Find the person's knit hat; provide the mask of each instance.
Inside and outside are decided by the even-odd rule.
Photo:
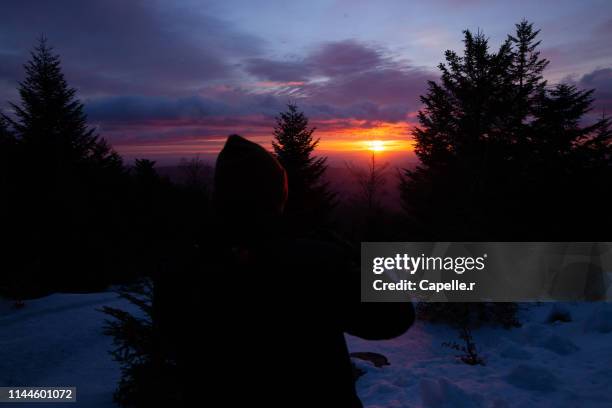
[[[217,159],[215,172],[214,191],[215,206],[218,213],[227,221],[255,224],[281,214],[287,199],[287,176],[284,169],[274,156],[261,146],[238,135],[230,135]]]

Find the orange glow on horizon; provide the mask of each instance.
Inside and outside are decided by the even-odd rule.
[[[324,140],[322,139],[318,150],[324,153],[335,154],[357,152],[365,152],[381,154],[386,153],[413,152],[414,149],[412,140],[405,138],[407,139],[369,140],[352,140],[338,139]]]
[[[411,134],[412,125],[406,122],[399,122],[395,123],[387,122],[371,122],[352,120],[348,126],[340,126],[335,129],[333,122],[323,124],[316,132],[320,138],[320,143],[318,147],[322,152],[334,153],[353,152],[373,152],[377,153],[410,152],[414,151],[414,145]]]
[[[319,139],[319,143],[316,149],[317,154],[339,157],[338,156],[355,154],[372,153],[383,155],[414,153],[414,143],[411,133],[413,124],[405,121],[395,122],[371,121],[348,119],[332,119],[312,123],[317,128],[313,136]],[[214,125],[208,124],[199,124],[193,126],[193,135],[174,140],[138,141],[117,145],[118,150],[123,154],[133,157],[140,157],[153,156],[157,157],[168,156],[183,157],[201,154],[214,156],[221,150],[228,134],[235,133],[241,134],[251,140],[271,150],[272,132],[268,127],[256,126],[256,122],[235,126],[229,126],[224,123]],[[211,136],[197,137],[197,130],[198,126],[206,126],[207,130],[211,131]],[[155,123],[153,127],[167,128],[175,128],[177,123]]]

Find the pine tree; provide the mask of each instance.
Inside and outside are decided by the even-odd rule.
[[[430,81],[428,93],[420,98],[425,106],[418,114],[419,126],[415,129],[416,153],[421,162],[415,170],[407,171],[402,182],[402,202],[413,222],[413,227],[422,239],[489,240],[558,240],[561,234],[571,240],[587,229],[584,212],[591,212],[585,203],[595,199],[594,190],[585,188],[590,182],[585,170],[594,156],[609,157],[609,146],[598,145],[595,154],[593,139],[603,124],[585,125],[584,119],[592,104],[592,90],[579,90],[565,83],[549,88],[542,75],[549,62],[539,56],[537,34],[530,23],[524,21],[516,25],[516,34],[508,37],[496,52],[490,52],[486,36],[465,31],[463,56],[448,50],[445,55],[446,63],[440,64],[441,81]]]
[[[121,158],[88,124],[83,105],[76,96],[76,90],[68,85],[61,68],[60,58],[42,37],[25,66],[25,78],[19,85],[20,104],[10,103],[14,115],[3,117],[15,137],[18,153],[13,164],[20,179],[15,199],[19,201],[14,217],[22,222],[23,236],[19,238],[24,253],[28,253],[27,274],[37,278],[31,280],[42,286],[36,291],[99,289],[107,279],[104,275],[105,264],[112,262],[110,256],[104,257],[105,262],[91,262],[95,252],[100,251],[115,255],[122,241],[116,237],[121,235],[121,192],[127,181]],[[51,275],[47,271],[55,268],[57,272]]]
[[[387,180],[390,162],[379,163],[377,162],[375,153],[372,153],[369,164],[364,168],[359,167],[349,163],[346,164],[347,169],[353,178],[358,188],[358,192],[355,196],[355,200],[356,207],[361,208],[363,212],[364,223],[364,230],[361,236],[362,240],[372,241],[379,240],[380,234],[385,228],[383,217],[385,213],[383,206],[382,197],[386,194],[385,187]]]
[[[160,176],[155,168],[156,162],[148,159],[136,159],[134,164],[133,173],[136,182],[139,184],[140,188],[149,189],[153,188],[161,182]]]
[[[548,61],[540,57],[538,33],[529,22],[524,21],[516,25],[516,33],[508,37],[496,52],[491,52],[486,38],[480,33],[474,36],[468,31],[464,32],[464,49],[462,57],[451,51],[445,53],[446,63],[440,64],[441,80],[429,82],[429,91],[421,99],[424,106],[418,115],[419,125],[414,133],[419,164],[415,170],[407,171],[402,181],[402,203],[408,214],[417,239],[437,240],[512,241],[589,241],[605,239],[601,232],[610,230],[610,218],[603,202],[609,206],[610,186],[610,165],[601,158],[610,157],[609,137],[602,121],[591,126],[583,123],[592,103],[592,90],[579,90],[565,83],[550,88],[542,77]],[[450,308],[443,304],[420,304],[421,313],[433,319],[453,317],[454,321],[486,320],[516,326],[516,305],[512,303],[496,304],[492,308],[485,303],[456,303]],[[600,163],[597,171],[588,170],[594,162]]]
[[[507,36],[513,47],[512,56],[511,76],[514,94],[516,95],[515,109],[507,113],[519,122],[519,126],[524,124],[529,114],[533,113],[529,109],[533,102],[545,89],[547,83],[543,77],[543,73],[549,63],[547,59],[539,57],[541,54],[538,48],[541,43],[537,38],[541,30],[534,30],[533,24],[525,20],[515,25],[516,29],[515,35]]]
[[[100,310],[110,318],[105,321],[104,334],[112,337],[114,348],[111,352],[113,359],[119,363],[121,370],[121,378],[113,396],[116,403],[121,406],[133,408],[148,407],[160,404],[171,406],[180,405],[179,384],[176,368],[176,362],[167,354],[162,346],[160,336],[168,333],[160,333],[160,328],[157,319],[153,285],[150,281],[146,280],[127,287],[123,287],[119,293],[120,297],[128,301],[137,313],[133,313],[120,309],[105,306]],[[165,392],[151,392],[170,385]]]
[[[17,138],[27,153],[30,163],[36,163],[58,179],[84,164],[119,166],[120,157],[101,139],[95,133],[95,129],[88,126],[83,104],[76,97],[76,90],[68,85],[62,72],[60,57],[53,53],[53,49],[48,44],[44,36],[31,54],[31,59],[25,66],[26,78],[19,85],[20,104],[10,103],[15,115],[15,119],[5,116],[15,132]]]
[[[384,193],[383,189],[385,186],[389,163],[378,164],[376,160],[376,155],[372,153],[368,166],[364,169],[349,163],[346,166],[357,184],[359,192],[356,198],[364,204],[368,214],[374,214],[380,211],[382,206],[381,197]]]
[[[495,166],[501,163],[495,157],[504,153],[512,143],[503,131],[512,94],[508,92],[512,79],[509,74],[512,65],[511,42],[507,39],[495,54],[490,52],[487,38],[481,32],[474,35],[469,31],[464,31],[464,56],[451,51],[445,52],[446,64],[440,64],[441,77],[440,82],[430,81],[428,93],[420,98],[425,107],[418,114],[419,125],[414,132],[416,143],[415,151],[421,163],[415,170],[407,171],[402,183],[402,195],[403,205],[415,222],[414,228],[422,238],[435,238],[445,234],[447,238],[465,239],[467,234],[481,234],[486,227],[478,220],[487,210],[487,201],[484,195],[489,185],[493,184]]]
[[[327,220],[329,213],[335,204],[335,196],[329,189],[328,183],[323,178],[327,166],[325,157],[317,157],[312,154],[319,143],[319,139],[313,139],[314,128],[309,126],[309,121],[303,112],[299,111],[295,104],[289,104],[287,111],[283,112],[277,117],[274,132],[273,148],[276,156],[287,172],[288,178],[289,196],[286,210],[294,228],[301,232],[311,227],[324,224]]]

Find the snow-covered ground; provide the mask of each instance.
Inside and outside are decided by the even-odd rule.
[[[0,300],[0,386],[77,386],[77,402],[72,404],[38,403],[18,403],[12,404],[0,403],[1,408],[34,406],[41,407],[77,407],[98,408],[115,407],[112,400],[113,391],[120,377],[119,365],[111,359],[108,351],[112,348],[111,338],[102,334],[102,326],[106,316],[97,309],[105,305],[131,310],[135,308],[112,291],[93,294],[55,294],[44,298],[27,301],[26,306],[18,310],[12,309],[12,302]]]
[[[355,360],[357,365],[366,372],[357,382],[358,392],[367,407],[527,407],[536,406],[559,407],[612,407],[612,304],[600,303],[558,304],[527,305],[522,312],[523,327],[510,330],[487,327],[472,331],[474,339],[486,361],[486,366],[470,366],[455,360],[456,351],[442,346],[441,342],[454,341],[461,343],[456,331],[446,326],[418,323],[405,335],[392,341],[372,342],[348,337],[350,351],[366,351],[382,353],[392,364],[378,369],[366,361]],[[105,316],[97,310],[104,305],[131,310],[135,309],[112,292],[85,295],[58,294],[27,302],[25,309],[11,309],[11,303],[0,299],[0,386],[77,386],[78,402],[69,406],[97,408],[113,408],[112,394],[119,377],[119,366],[110,358],[111,339],[101,334]],[[552,307],[565,308],[572,316],[570,323],[547,323]],[[1,404],[21,408],[30,404]],[[46,407],[67,405],[42,404]]]
[[[391,365],[377,369],[368,362],[356,361],[358,367],[368,372],[358,380],[357,386],[364,405],[368,407],[479,407],[503,408],[508,407],[612,407],[612,303],[549,304],[525,305],[521,314],[522,328],[508,330],[486,327],[471,332],[476,344],[487,361],[485,366],[471,366],[453,359],[459,352],[442,346],[441,342],[454,341],[461,344],[457,331],[445,326],[417,322],[409,332],[397,339],[383,342],[370,342],[355,338],[348,338],[350,351],[369,351],[381,353],[389,359]],[[566,310],[571,314],[572,322],[547,324],[547,319],[553,307]]]

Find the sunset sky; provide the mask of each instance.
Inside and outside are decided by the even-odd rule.
[[[294,102],[308,114],[321,142],[319,151],[333,162],[370,149],[410,161],[410,133],[427,80],[437,78],[436,66],[446,49],[461,49],[462,29],[483,30],[495,48],[514,28],[514,24],[525,17],[541,28],[542,52],[552,61],[546,75],[551,82],[570,81],[586,88],[597,88],[598,108],[612,112],[612,4],[611,0],[575,1],[480,1],[476,0],[380,1],[181,1],[70,0],[54,1],[3,0],[0,7],[0,108],[8,109],[7,100],[17,101],[16,83],[23,78],[22,66],[38,37],[43,33],[61,56],[68,82],[77,88],[86,106],[90,121],[126,158],[145,157],[169,164],[184,156],[214,157],[228,134],[238,133],[269,146],[275,116],[287,102]]]

